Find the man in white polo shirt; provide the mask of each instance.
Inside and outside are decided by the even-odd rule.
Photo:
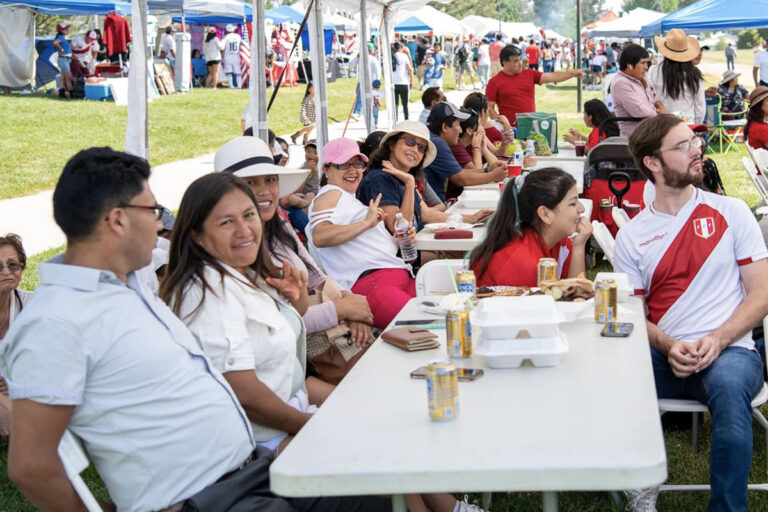
[[[753,70],[753,76],[755,87],[762,86],[768,86],[768,39],[763,41],[763,49],[755,55]]]
[[[185,325],[160,300],[137,281],[135,271],[151,263],[162,211],[148,185],[150,170],[148,161],[106,148],[93,148],[77,153],[65,166],[53,195],[54,218],[67,237],[66,253],[38,266],[41,283],[32,300],[14,322],[0,346],[0,372],[6,379],[12,404],[12,431],[9,453],[9,476],[38,509],[64,511],[86,510],[69,481],[56,450],[66,428],[81,440],[119,511],[180,512],[186,501],[192,511],[221,512],[228,510],[286,512],[291,511],[388,510],[380,498],[282,499],[270,493],[268,470],[273,453],[255,445],[247,416],[226,380],[213,367]]]
[[[615,271],[627,273],[636,294],[644,295],[647,308],[647,326],[657,393],[660,398],[693,398],[707,405],[712,416],[713,432],[710,465],[711,492],[709,510],[746,510],[748,477],[752,454],[751,401],[763,384],[763,364],[752,337],[752,330],[768,312],[768,253],[756,220],[745,203],[739,199],[705,192],[693,186],[702,180],[700,140],[676,115],[661,114],[640,123],[631,135],[629,147],[638,168],[655,184],[656,196],[652,203],[618,233],[614,261]],[[656,488],[638,494],[635,510],[655,510]]]

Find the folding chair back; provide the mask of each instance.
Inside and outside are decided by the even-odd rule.
[[[66,473],[75,490],[89,512],[103,512],[101,507],[85,483],[80,475],[90,464],[86,454],[79,440],[68,430],[66,430],[59,444],[58,452]]]
[[[593,231],[593,236],[599,246],[602,250],[609,262],[613,265],[613,260],[615,244],[615,241],[609,230],[605,224],[596,220],[592,221]]]
[[[446,261],[442,259],[428,262],[421,267],[417,273],[415,281],[416,295],[418,296],[453,293],[454,289],[451,277],[446,266]],[[448,260],[449,265],[453,274],[465,268],[465,260]]]

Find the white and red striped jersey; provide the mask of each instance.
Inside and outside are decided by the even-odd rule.
[[[619,231],[616,242],[614,261],[615,271],[627,273],[635,294],[645,294],[649,319],[667,335],[677,340],[693,342],[712,332],[729,319],[745,297],[739,270],[740,266],[768,257],[768,251],[755,218],[745,203],[739,199],[717,195],[694,188],[693,196],[675,216],[659,212],[651,204]],[[755,346],[750,333],[732,344],[750,349]]]

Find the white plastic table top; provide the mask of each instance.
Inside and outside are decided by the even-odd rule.
[[[476,381],[459,383],[460,413],[456,421],[434,422],[428,418],[426,382],[409,378],[411,371],[435,359],[445,358],[444,330],[440,330],[441,349],[408,353],[379,340],[368,351],[271,467],[271,490],[286,496],[319,496],[373,494],[393,494],[395,507],[403,505],[401,494],[423,492],[545,491],[545,507],[556,505],[556,490],[612,490],[642,488],[662,483],[667,477],[665,448],[661,430],[642,305],[637,298],[619,305],[619,319],[636,324],[630,338],[600,338],[601,326],[588,317],[562,325],[570,347],[557,366],[548,368],[488,369],[480,355],[457,361],[459,366],[485,369],[485,376]],[[439,318],[419,311],[417,304],[423,297],[411,300],[395,320]]]
[[[482,242],[485,236],[487,225],[472,228],[473,236],[471,239],[435,239],[433,232],[429,232],[422,230],[416,234],[415,245],[418,250],[443,251],[469,251]],[[477,212],[481,208],[465,208],[460,201],[450,207],[447,211],[448,213],[471,214]]]

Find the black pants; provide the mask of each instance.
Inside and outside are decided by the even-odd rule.
[[[405,84],[394,84],[395,102],[396,106],[395,110],[396,116],[397,119],[397,109],[400,102],[403,106],[404,119],[407,120],[409,119],[408,107],[409,97],[409,86]]]
[[[269,467],[274,457],[273,452],[258,446],[253,453],[251,462],[241,469],[209,486],[184,502],[182,512],[389,512],[391,508],[391,501],[385,498],[352,496],[348,497],[305,498],[281,498],[271,493],[269,479]]]

